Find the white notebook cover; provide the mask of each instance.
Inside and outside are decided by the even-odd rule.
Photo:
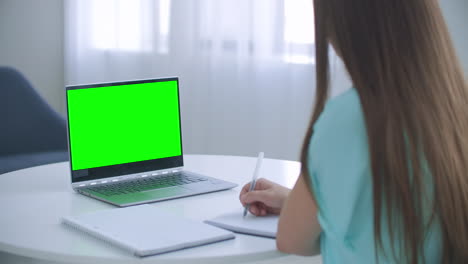
[[[212,219],[207,220],[204,222],[221,228],[223,228],[235,232],[272,238],[276,238],[279,216],[274,215],[270,215],[258,217],[254,216],[249,213],[244,219],[243,214],[242,208],[237,211],[221,215]]]
[[[145,204],[143,205],[120,208],[107,209],[75,216],[62,217],[62,222],[129,251],[137,256],[147,256],[220,241],[234,238],[234,233],[199,222],[198,222],[164,212],[153,206]]]

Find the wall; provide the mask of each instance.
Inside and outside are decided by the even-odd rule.
[[[445,18],[452,36],[452,39],[456,48],[459,59],[464,69],[465,75],[468,79],[468,28],[467,30],[468,22],[468,0],[441,0],[440,3],[441,3]]]
[[[63,0],[43,0],[39,1],[29,0],[0,0],[0,65],[5,65],[14,67],[21,71],[31,82],[55,109],[64,113],[64,86],[63,25]]]

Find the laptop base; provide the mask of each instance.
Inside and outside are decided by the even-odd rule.
[[[190,196],[213,192],[230,189],[238,186],[237,184],[202,175],[184,171],[186,174],[204,178],[206,180],[174,186],[172,186],[122,194],[106,195],[87,188],[78,188],[74,189],[79,193],[120,207],[130,206],[134,205],[161,201]]]

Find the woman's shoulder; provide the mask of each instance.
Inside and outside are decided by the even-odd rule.
[[[354,128],[362,128],[364,125],[364,119],[360,101],[359,95],[355,88],[351,88],[339,95],[331,99],[327,102],[321,115],[314,126],[314,132],[318,132],[321,130],[338,130],[344,133]]]
[[[365,165],[368,154],[367,134],[364,116],[361,107],[359,96],[356,90],[352,88],[328,101],[322,113],[317,121],[314,125],[314,130],[309,148],[309,161],[313,168],[322,171],[329,171],[336,167],[335,164],[347,164],[351,163]],[[354,168],[356,166],[351,164],[349,165]]]

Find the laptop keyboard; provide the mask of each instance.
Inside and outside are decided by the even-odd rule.
[[[119,195],[139,192],[144,191],[157,189],[183,185],[198,182],[209,180],[202,177],[198,177],[193,175],[189,175],[182,173],[175,173],[173,174],[169,174],[165,176],[153,177],[142,178],[119,182],[103,185],[86,188],[85,190],[89,190],[106,196]]]

